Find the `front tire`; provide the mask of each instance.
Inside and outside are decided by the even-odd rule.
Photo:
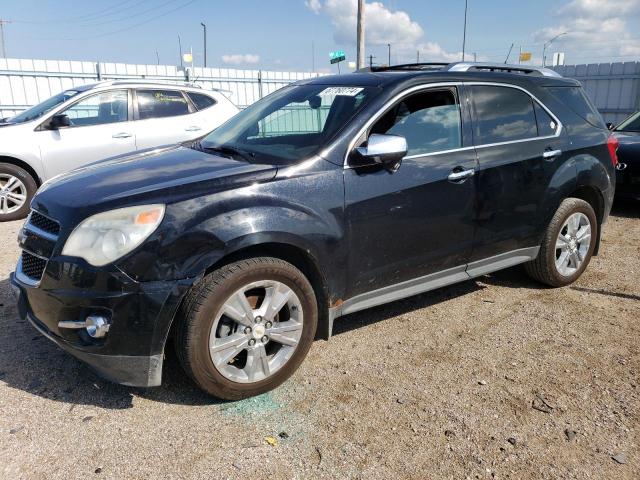
[[[10,221],[22,219],[28,215],[31,201],[37,189],[37,184],[31,175],[25,170],[15,165],[7,163],[0,163],[0,222]]]
[[[216,397],[227,400],[239,400],[269,391],[281,384],[293,374],[306,356],[315,336],[318,315],[316,298],[312,287],[307,279],[296,267],[280,259],[268,257],[257,257],[228,264],[206,276],[186,297],[177,319],[176,334],[176,347],[179,360],[186,372],[203,390]]]
[[[598,225],[595,213],[591,205],[583,200],[575,198],[567,198],[561,203],[548,226],[537,258],[525,264],[525,269],[531,277],[549,286],[558,287],[569,285],[578,279],[587,267],[593,254],[598,233]]]

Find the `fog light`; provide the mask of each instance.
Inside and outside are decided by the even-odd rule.
[[[86,319],[85,326],[86,330],[89,336],[93,338],[102,338],[108,333],[110,325],[105,317],[99,316],[88,316]]]

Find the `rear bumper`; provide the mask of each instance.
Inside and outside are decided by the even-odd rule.
[[[193,280],[163,282],[136,282],[118,272],[98,271],[84,271],[76,265],[76,275],[71,282],[69,277],[57,279],[46,274],[39,286],[33,286],[22,282],[12,273],[10,279],[12,289],[16,297],[20,317],[27,320],[43,335],[71,354],[91,367],[101,376],[111,381],[125,385],[149,387],[161,384],[164,347],[172,320],[185,293],[192,284]],[[60,321],[83,321],[86,315],[98,314],[109,318],[110,328],[105,338],[99,339],[91,338],[84,329],[69,329],[58,326]],[[93,277],[93,282],[86,281]]]

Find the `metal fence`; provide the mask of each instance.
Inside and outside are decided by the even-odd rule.
[[[626,62],[622,63],[606,63],[562,66],[554,67],[557,72],[566,77],[573,78],[581,82],[590,97],[607,122],[617,124],[632,113],[640,109],[640,62]]]
[[[228,91],[230,99],[241,108],[245,107],[266,95],[292,82],[302,79],[319,76],[309,72],[286,72],[196,67],[192,69],[166,65],[140,65],[116,63],[88,62],[56,60],[8,59],[0,59],[0,118],[11,116],[60,92],[73,87],[102,80],[146,79],[173,82],[191,81],[207,89],[216,88]]]
[[[294,81],[319,75],[308,72],[287,72],[195,67],[193,70],[169,65],[140,65],[116,63],[88,62],[57,60],[0,59],[0,118],[11,116],[63,90],[84,84],[104,80],[142,79],[178,82],[189,80],[206,88],[216,88],[229,91],[230,99],[242,109],[266,95]],[[580,80],[606,121],[618,123],[633,112],[640,109],[640,62],[626,62],[563,66],[553,67],[563,76]]]

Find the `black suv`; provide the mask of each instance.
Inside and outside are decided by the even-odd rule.
[[[520,264],[537,280],[556,288],[576,281],[598,249],[602,225],[608,217],[615,187],[616,144],[577,81],[561,78],[552,71],[504,65],[459,63],[410,65],[302,81],[277,91],[254,104],[197,143],[149,151],[68,173],[43,185],[32,202],[32,211],[18,239],[23,250],[13,278],[21,316],[28,319],[40,332],[108,378],[127,385],[160,385],[165,345],[173,337],[180,363],[200,387],[219,398],[239,399],[270,390],[288,378],[304,359],[315,337],[329,338],[336,317]]]

